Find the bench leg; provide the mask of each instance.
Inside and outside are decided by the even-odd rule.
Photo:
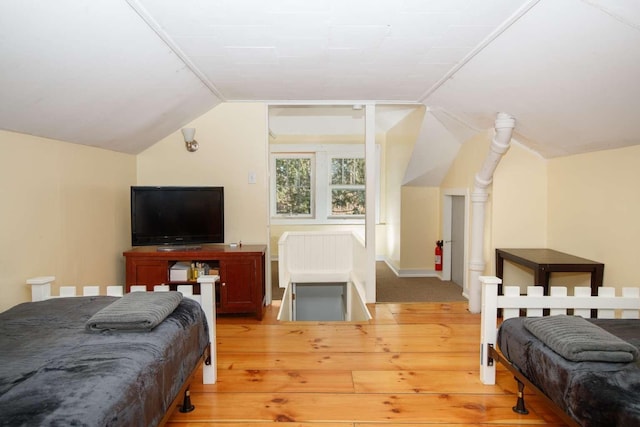
[[[517,382],[518,386],[518,396],[516,405],[512,408],[514,412],[525,415],[529,413],[525,406],[524,395],[524,383],[522,382],[517,378],[515,378]]]
[[[179,410],[182,413],[187,413],[192,411],[196,408],[195,407],[191,402],[190,397],[190,392],[189,388],[187,388],[184,393],[183,403],[182,404]]]

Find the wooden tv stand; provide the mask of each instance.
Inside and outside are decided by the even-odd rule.
[[[154,285],[167,284],[173,289],[184,283],[194,284],[188,281],[176,282],[170,282],[170,269],[176,262],[202,262],[208,264],[209,268],[219,270],[220,281],[216,285],[216,313],[220,314],[233,313],[254,313],[257,319],[262,319],[265,293],[265,261],[266,245],[245,245],[234,247],[227,245],[208,245],[200,245],[200,249],[188,248],[183,250],[167,251],[161,251],[162,247],[154,246],[135,247],[123,253],[126,259],[126,292],[130,291],[132,285],[144,285],[149,290],[153,290]]]

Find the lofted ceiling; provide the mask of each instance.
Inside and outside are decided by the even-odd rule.
[[[0,11],[0,128],[128,153],[138,153],[222,102],[258,101],[281,105],[339,105],[373,103],[380,105],[378,117],[381,126],[391,126],[412,106],[426,104],[433,117],[447,128],[484,129],[491,127],[498,110],[516,116],[516,138],[546,158],[640,144],[640,83],[640,3],[636,0],[225,0],[1,0]],[[275,133],[298,131],[299,122],[269,123]],[[291,116],[314,116],[319,110],[301,108]],[[325,113],[316,121],[326,128]],[[352,108],[340,109],[347,115],[354,115]]]

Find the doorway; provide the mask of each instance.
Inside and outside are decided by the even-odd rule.
[[[451,196],[452,200],[451,221],[452,219],[451,236],[451,281],[455,283],[462,288],[464,288],[464,246],[465,236],[464,231],[465,209],[465,200],[464,196],[455,196]]]
[[[468,228],[469,219],[468,210],[468,195],[466,189],[449,189],[444,191],[443,196],[443,238],[444,242],[443,253],[443,264],[442,279],[451,281],[455,283],[463,289],[463,295],[468,298],[467,291],[467,274]]]

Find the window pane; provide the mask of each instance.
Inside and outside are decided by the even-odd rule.
[[[276,213],[280,215],[311,215],[311,159],[307,158],[279,158],[275,160],[276,166]]]
[[[365,161],[361,158],[333,158],[331,162],[331,185],[365,185]]]
[[[332,195],[331,214],[336,216],[353,215],[365,215],[365,190],[353,189],[332,189]]]

